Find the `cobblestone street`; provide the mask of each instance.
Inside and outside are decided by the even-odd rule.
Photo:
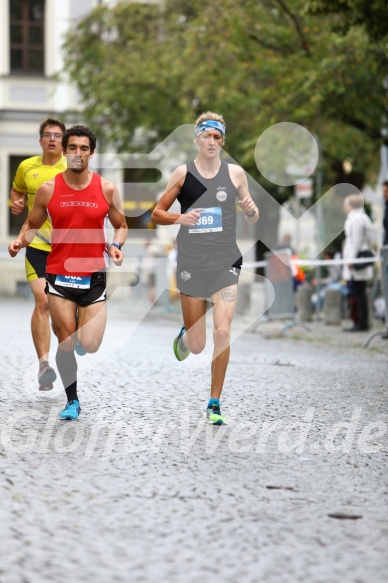
[[[246,320],[236,316],[231,356],[222,401],[222,411],[231,423],[226,428],[206,425],[204,412],[209,394],[211,335],[206,353],[178,364],[172,353],[172,340],[181,327],[180,313],[154,310],[148,313],[145,304],[121,300],[108,302],[108,326],[99,353],[78,358],[79,390],[82,412],[77,422],[59,422],[58,414],[65,404],[65,393],[58,378],[52,391],[43,394],[37,390],[37,364],[30,332],[31,300],[0,300],[2,370],[0,423],[1,548],[0,583],[214,583],[386,583],[388,568],[388,475],[387,354],[357,347],[337,346],[293,338],[267,338],[244,331]],[[53,336],[50,362],[55,365],[56,340]]]

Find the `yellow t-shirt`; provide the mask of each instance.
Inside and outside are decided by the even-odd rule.
[[[34,156],[21,162],[16,173],[13,183],[13,189],[21,193],[27,193],[28,211],[32,208],[36,191],[44,183],[51,179],[59,173],[66,170],[66,158],[62,157],[55,165],[42,165],[42,156]],[[50,252],[51,250],[50,240],[47,233],[52,229],[51,221],[47,219],[29,246],[38,249]]]

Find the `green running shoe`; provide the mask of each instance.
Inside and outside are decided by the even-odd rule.
[[[190,350],[184,345],[183,340],[183,336],[186,330],[184,326],[183,326],[178,336],[174,339],[173,344],[173,348],[174,354],[178,361],[182,361],[186,359],[190,354]]]
[[[219,401],[215,400],[210,400],[208,405],[206,411],[207,420],[209,424],[218,425],[228,425],[227,419],[221,415],[220,406]]]

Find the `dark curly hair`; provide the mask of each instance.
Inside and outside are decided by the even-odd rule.
[[[63,136],[62,141],[62,147],[66,150],[68,142],[69,136],[84,136],[89,138],[90,145],[90,149],[93,153],[96,147],[96,138],[92,131],[87,127],[83,125],[75,125],[66,130]]]

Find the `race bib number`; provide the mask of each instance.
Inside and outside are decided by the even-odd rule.
[[[222,223],[222,211],[221,207],[212,207],[208,208],[205,208],[200,211],[200,217],[195,226],[189,228],[188,233],[205,233],[218,232],[223,230]]]
[[[55,284],[60,286],[72,288],[83,289],[90,289],[90,285],[91,277],[89,276],[73,276],[57,275],[56,277]]]

